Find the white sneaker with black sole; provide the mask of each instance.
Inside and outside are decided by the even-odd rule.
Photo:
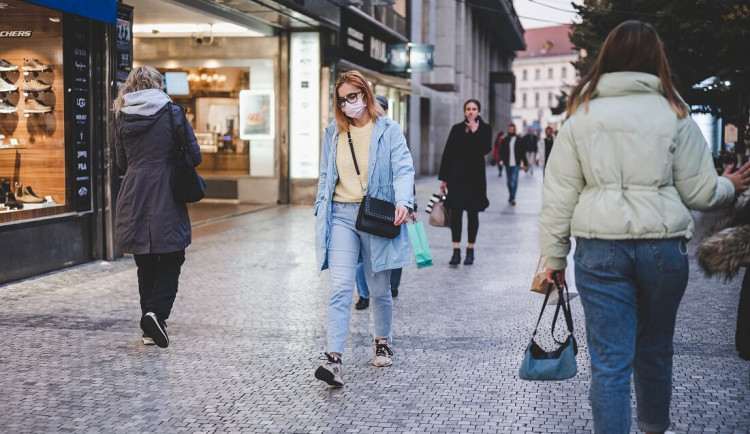
[[[169,338],[166,329],[166,324],[162,321],[159,320],[155,313],[149,312],[142,317],[140,324],[142,330],[153,339],[154,343],[161,348],[166,348],[169,344]]]
[[[336,387],[341,387],[344,385],[341,359],[335,357],[328,353],[325,353],[327,361],[316,369],[315,373],[315,377],[320,380],[325,382],[330,385]]]

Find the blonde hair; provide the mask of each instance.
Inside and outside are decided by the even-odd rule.
[[[589,103],[601,76],[605,73],[623,71],[643,72],[658,76],[665,97],[680,120],[688,115],[688,108],[679,95],[672,82],[671,73],[662,42],[653,26],[647,23],[635,20],[629,20],[618,25],[611,31],[604,42],[600,53],[596,61],[590,70],[572,91],[567,104],[567,115],[571,116],[582,103],[588,112]]]
[[[364,76],[359,71],[353,70],[341,74],[336,83],[334,93],[335,118],[337,122],[340,132],[346,131],[351,123],[350,118],[345,115],[338,103],[338,90],[344,83],[348,83],[360,89],[363,94],[363,102],[367,105],[366,109],[371,119],[384,115],[383,109],[377,102],[372,90]]]
[[[124,84],[120,87],[118,95],[114,102],[114,112],[116,117],[119,117],[122,108],[124,104],[124,95],[136,91],[150,89],[161,89],[163,84],[163,79],[161,74],[154,68],[150,66],[139,66],[132,69],[127,78]]]

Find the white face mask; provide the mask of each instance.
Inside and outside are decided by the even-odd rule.
[[[346,103],[342,110],[347,117],[354,119],[356,119],[362,116],[364,112],[367,107],[367,105],[363,103],[362,98],[359,98],[355,103],[351,103],[347,102]]]

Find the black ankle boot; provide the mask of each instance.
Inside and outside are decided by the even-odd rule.
[[[369,306],[369,299],[367,298],[360,297],[358,301],[355,305],[355,309],[358,310],[363,310],[368,308]]]
[[[472,248],[467,248],[466,251],[466,257],[464,263],[464,265],[472,265],[474,261],[474,249]]]
[[[461,260],[460,249],[458,248],[454,248],[453,251],[453,255],[449,263],[451,265],[456,265],[460,264]]]

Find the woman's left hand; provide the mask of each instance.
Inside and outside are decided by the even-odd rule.
[[[409,212],[407,207],[402,205],[401,206],[397,206],[395,212],[395,217],[394,226],[398,226],[407,222],[409,217]]]

